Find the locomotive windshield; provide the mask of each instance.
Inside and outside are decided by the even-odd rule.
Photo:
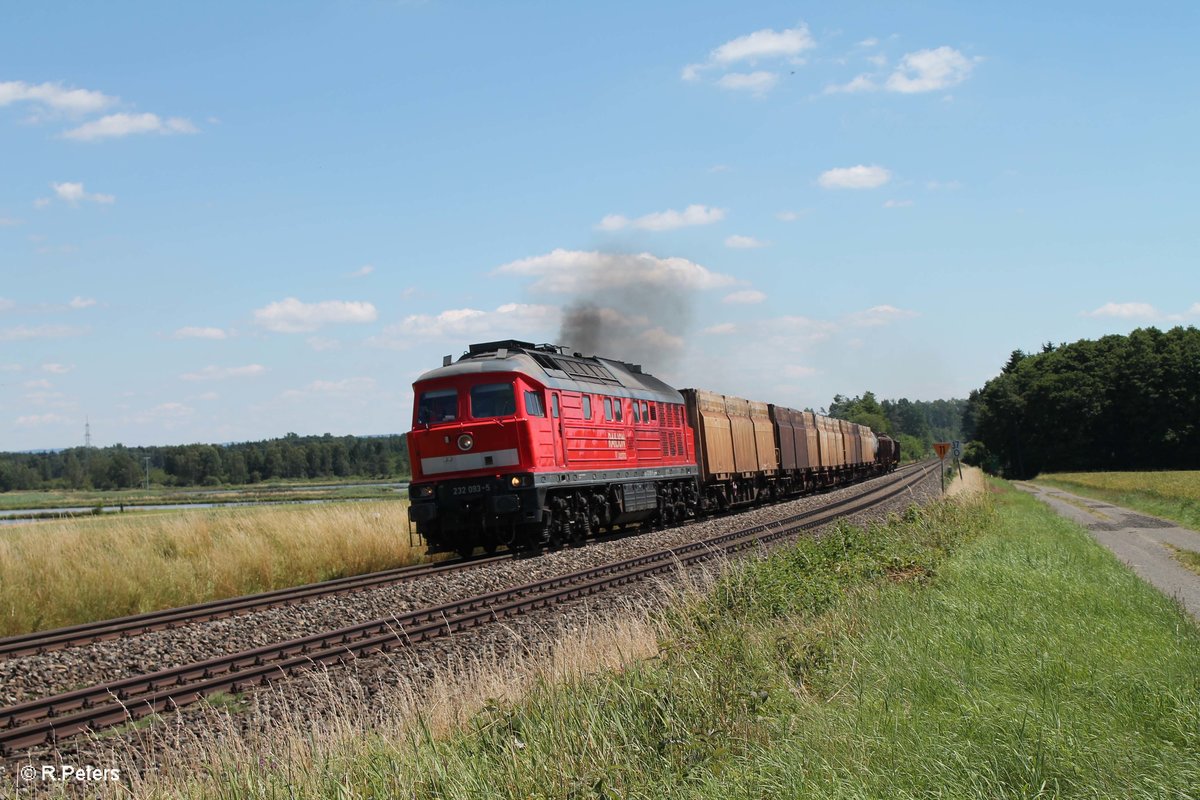
[[[418,407],[417,420],[418,424],[427,424],[455,420],[457,416],[458,396],[456,389],[445,389],[422,392],[420,396]]]
[[[509,416],[515,414],[516,409],[514,389],[512,383],[497,383],[493,384],[483,384],[472,387],[470,391],[471,407],[471,416],[476,419]]]

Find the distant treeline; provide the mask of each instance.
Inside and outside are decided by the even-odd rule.
[[[1200,329],[1188,326],[1163,332],[1155,328],[1138,329],[1127,336],[1115,335],[1056,346],[1047,343],[1037,355],[1014,351],[999,375],[970,396],[964,425],[977,441],[965,456],[997,473],[1024,479],[1045,471],[1066,471],[1200,468]]]
[[[41,453],[0,453],[0,491],[54,489],[117,489],[143,486],[146,474],[146,456],[150,459],[150,484],[164,486],[211,486],[225,484],[251,484],[275,479],[366,478],[401,478],[410,475],[406,439],[400,435],[369,437],[299,436],[291,432],[281,439],[220,445],[198,444],[176,446],[77,448]]]
[[[869,426],[875,431],[890,435],[900,443],[902,458],[920,458],[932,452],[932,443],[936,441],[964,440],[962,425],[964,411],[968,401],[963,399],[916,401],[906,399],[878,401],[873,392],[867,391],[860,397],[849,398],[839,394],[835,396],[827,412],[830,416]]]

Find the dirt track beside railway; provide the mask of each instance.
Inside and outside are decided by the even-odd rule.
[[[1016,487],[1033,495],[1064,517],[1084,526],[1093,537],[1111,551],[1140,577],[1170,597],[1175,598],[1195,619],[1200,620],[1200,576],[1181,565],[1172,554],[1171,547],[1200,553],[1200,532],[1180,527],[1173,522],[1098,500],[1077,495],[1055,488],[1049,488],[1027,483],[1016,483]]]

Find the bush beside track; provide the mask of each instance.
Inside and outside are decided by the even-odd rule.
[[[247,797],[327,795],[445,797],[616,797],[907,796],[936,794],[988,797],[1034,795],[1184,797],[1200,780],[1200,632],[1172,603],[1134,577],[1080,530],[1015,492],[964,503],[942,503],[867,531],[844,525],[818,540],[804,540],[762,561],[735,568],[713,591],[665,615],[655,657],[567,683],[538,683],[520,702],[491,704],[450,736],[433,736],[423,723],[401,735],[337,737],[289,743],[256,763],[217,757],[204,782],[159,785],[164,795]]]

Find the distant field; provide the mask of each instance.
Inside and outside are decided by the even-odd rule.
[[[36,523],[0,528],[0,636],[138,613],[374,571],[414,563],[425,558],[424,547],[410,547],[406,501],[391,501],[151,512]]]
[[[241,502],[259,500],[279,501],[317,499],[370,499],[396,496],[396,490],[388,485],[408,480],[398,479],[386,482],[348,479],[340,482],[328,480],[210,487],[162,487],[108,491],[63,490],[41,491],[17,491],[0,493],[0,509],[50,509],[64,507],[94,507],[100,505],[108,507],[207,502]]]
[[[1162,471],[1152,472],[1048,473],[1039,476],[1034,482],[1064,489],[1176,521],[1187,527],[1200,530],[1200,471]]]

